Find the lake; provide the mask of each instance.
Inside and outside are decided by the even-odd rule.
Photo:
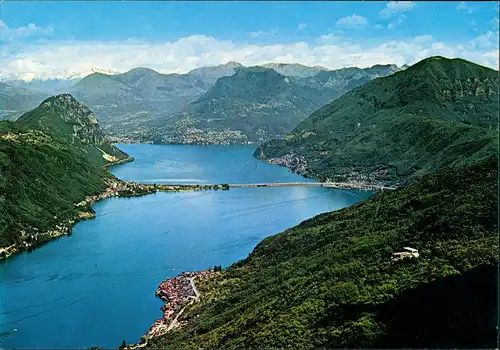
[[[0,264],[0,348],[78,348],[96,346],[117,348],[125,338],[128,343],[137,342],[157,318],[162,316],[160,309],[162,302],[153,295],[161,281],[185,271],[206,269],[215,265],[226,267],[247,256],[263,238],[280,232],[318,214],[349,206],[370,195],[368,192],[346,191],[317,187],[277,187],[273,188],[240,188],[227,191],[214,191],[183,193],[162,193],[134,198],[110,198],[94,204],[97,219],[76,223],[72,236],[53,241],[30,253],[21,253]],[[314,181],[291,173],[286,168],[268,164],[253,157],[254,146],[173,146],[128,144],[118,146],[135,158],[135,162],[117,166],[110,169],[118,178],[148,183],[244,183]],[[16,328],[18,332],[6,333]]]

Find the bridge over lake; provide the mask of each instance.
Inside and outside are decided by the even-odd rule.
[[[395,190],[396,187],[381,186],[375,185],[371,185],[355,183],[348,183],[326,182],[283,182],[279,183],[261,183],[239,184],[224,184],[230,188],[243,188],[266,187],[295,187],[300,186],[319,187],[323,187],[343,189],[370,190],[370,191],[389,190]],[[203,184],[202,187],[221,186],[219,185],[213,185]]]

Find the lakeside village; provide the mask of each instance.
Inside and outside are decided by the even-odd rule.
[[[376,186],[388,186],[387,176],[389,172],[385,169],[381,170],[376,170],[368,174],[363,173],[352,169],[348,172],[336,175],[332,178],[325,178],[319,179],[308,170],[308,164],[305,158],[302,156],[287,154],[283,156],[266,159],[267,163],[283,166],[289,168],[292,173],[298,174],[307,178],[315,178],[320,182],[336,182],[345,184],[348,183],[354,186],[352,188],[358,189],[361,186],[365,186],[365,184],[370,184]],[[393,186],[400,186],[399,182],[388,181]]]
[[[163,312],[163,317],[157,320],[142,338],[140,343],[131,345],[122,346],[121,348],[132,349],[143,347],[147,345],[149,339],[153,337],[160,336],[174,328],[181,326],[177,319],[183,312],[186,307],[194,302],[197,302],[200,295],[194,282],[195,280],[200,281],[211,277],[217,273],[217,269],[194,272],[183,272],[178,276],[170,278],[160,284],[157,289],[155,295],[164,301],[165,305],[160,308]]]
[[[33,228],[28,232],[24,230],[21,231],[21,243],[5,247],[0,247],[0,261],[8,258],[14,254],[23,250],[30,251],[47,242],[63,236],[67,236],[71,235],[73,226],[77,221],[95,218],[95,213],[91,207],[97,201],[112,197],[132,197],[145,195],[160,192],[180,192],[210,190],[229,190],[229,185],[225,184],[213,185],[196,184],[192,185],[145,184],[130,182],[113,178],[106,181],[107,187],[104,191],[96,195],[89,196],[75,205],[77,212],[73,218],[61,220],[49,231],[39,232],[37,228]],[[53,216],[55,220],[58,220],[57,216]]]

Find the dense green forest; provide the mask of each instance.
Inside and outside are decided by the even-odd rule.
[[[498,72],[461,59],[449,59],[441,57],[431,57],[390,76],[376,79],[344,95],[312,114],[282,140],[273,140],[256,149],[256,156],[267,159],[289,155],[304,157],[308,164],[305,174],[324,180],[358,180],[391,184],[402,184],[449,165],[469,164],[496,154],[498,146]]]
[[[188,348],[248,347],[339,348],[347,347],[412,348],[490,348],[496,346],[498,235],[498,159],[493,157],[475,164],[446,169],[426,176],[413,185],[394,191],[379,193],[372,198],[345,209],[317,216],[281,233],[264,239],[246,259],[233,265],[207,284],[201,285],[199,290],[206,295],[181,318],[190,320],[185,327],[149,342],[151,347]],[[420,257],[395,261],[391,260],[391,253],[402,250],[405,245],[419,250]]]
[[[103,136],[96,121],[89,110],[68,95],[59,95],[46,100],[34,110],[24,115],[16,122],[0,121],[0,247],[30,243],[38,233],[48,230],[53,230],[77,216],[78,211],[75,205],[86,197],[103,191],[106,187],[105,180],[109,175],[101,166],[110,162],[103,157],[103,150],[117,159],[124,159],[128,156],[111,145]]]

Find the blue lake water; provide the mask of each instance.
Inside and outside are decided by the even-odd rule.
[[[0,348],[78,348],[96,346],[117,348],[125,338],[128,343],[137,342],[154,321],[162,315],[159,307],[163,304],[153,295],[160,282],[183,271],[206,269],[214,265],[228,266],[248,255],[259,241],[268,236],[282,231],[320,213],[343,208],[369,196],[367,192],[347,191],[310,187],[284,187],[280,188],[249,188],[187,193],[162,193],[136,198],[113,198],[95,203],[96,219],[78,223],[74,228],[73,235],[52,242],[32,252],[17,255],[0,265],[0,334],[17,328],[17,332],[0,335]],[[289,172],[286,168],[268,164],[253,158],[253,146],[192,146],[118,145],[135,158],[135,162],[114,167],[110,170],[119,178],[144,182],[169,183],[242,183],[311,181]]]

